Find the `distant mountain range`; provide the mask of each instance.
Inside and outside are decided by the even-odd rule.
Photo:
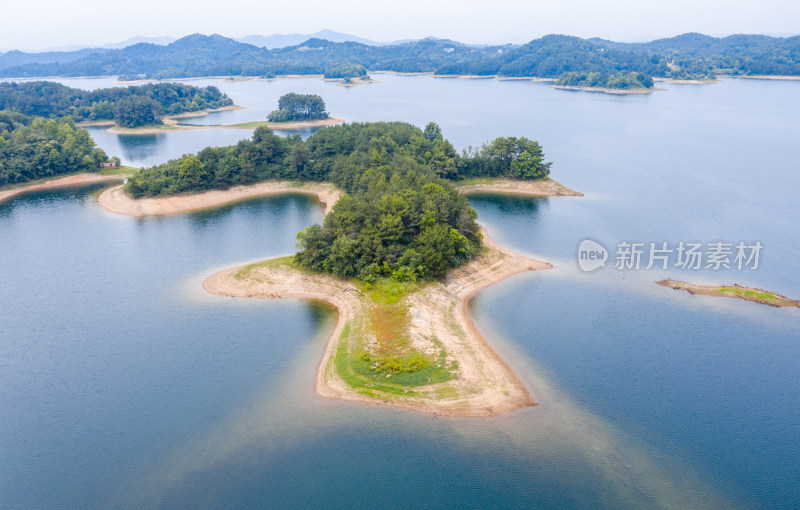
[[[374,46],[383,46],[391,43],[373,41],[368,39],[349,34],[334,31],[325,29],[312,34],[275,34],[267,36],[255,35],[251,35],[239,38],[236,38],[237,41],[255,46],[269,49],[280,48],[298,45],[310,39],[322,39],[334,42],[357,42],[365,45]]]
[[[273,76],[287,74],[321,74],[329,67],[341,64],[357,64],[370,71],[431,72],[436,74],[555,78],[566,72],[603,73],[638,72],[657,77],[684,79],[709,77],[715,73],[800,75],[800,36],[781,38],[758,35],[737,35],[719,38],[693,33],[642,43],[622,43],[597,38],[591,39],[560,35],[549,35],[522,45],[477,46],[444,39],[428,38],[422,40],[381,43],[331,31],[323,31],[310,38],[296,34],[246,37],[237,40],[217,35],[194,34],[171,42],[162,38],[155,42],[140,37],[128,41],[134,44],[118,48],[86,48],[73,51],[33,53],[13,51],[0,55],[0,76],[13,77],[123,75],[157,78],[178,78],[200,76]]]

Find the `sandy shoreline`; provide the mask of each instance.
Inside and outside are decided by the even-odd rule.
[[[677,290],[684,290],[695,296],[695,294],[716,297],[724,297],[740,299],[759,303],[776,307],[795,307],[800,308],[800,301],[791,299],[781,295],[761,289],[742,286],[738,284],[728,285],[704,285],[692,284],[687,282],[668,279],[655,282],[659,285]]]
[[[468,180],[462,183],[454,182],[454,186],[464,195],[483,193],[494,193],[511,194],[523,196],[548,197],[551,196],[583,196],[583,193],[571,189],[551,179],[538,180],[532,181],[524,181],[501,178],[494,179],[480,179]]]
[[[315,384],[316,392],[324,397],[396,406],[439,415],[466,417],[498,415],[536,404],[519,378],[491,347],[475,327],[469,315],[468,306],[474,295],[482,289],[517,273],[552,268],[550,264],[521,256],[498,246],[483,232],[487,253],[463,267],[451,270],[443,281],[428,284],[407,297],[413,317],[410,330],[414,343],[423,349],[431,343],[447,352],[447,357],[458,362],[457,378],[443,383],[413,387],[409,394],[385,393],[371,389],[368,394],[350,386],[337,371],[336,356],[340,349],[356,349],[361,345],[363,328],[369,314],[370,300],[351,282],[340,280],[326,274],[317,274],[280,264],[258,264],[227,269],[206,278],[202,285],[208,291],[222,296],[269,298],[298,298],[325,301],[338,309],[337,323],[330,336],[316,375]]]
[[[37,184],[29,184],[3,190],[0,190],[0,202],[4,201],[21,194],[39,190],[53,189],[57,188],[81,186],[91,184],[103,182],[121,181],[125,179],[126,175],[106,175],[90,173],[83,173],[50,180]]]
[[[665,90],[663,89],[653,87],[649,88],[621,89],[616,89],[601,87],[585,87],[577,86],[553,85],[552,88],[562,90],[603,93],[617,95],[648,94],[653,92]]]
[[[325,207],[326,214],[330,211],[342,192],[330,183],[280,181],[266,181],[247,186],[237,186],[224,190],[212,190],[203,193],[134,199],[125,193],[122,186],[117,186],[104,191],[98,198],[99,204],[108,211],[119,214],[138,217],[170,215],[216,207],[246,199],[282,193],[300,193],[314,195]]]
[[[723,78],[736,78],[751,79],[768,80],[791,81],[800,81],[800,76],[792,75],[717,75],[718,77]]]
[[[320,127],[333,125],[343,123],[345,120],[333,118],[327,118],[308,121],[301,121],[277,123],[271,123],[267,121],[256,121],[238,124],[222,125],[194,125],[180,124],[173,120],[160,125],[131,128],[126,128],[114,125],[106,131],[116,134],[139,135],[157,134],[171,132],[212,129],[254,129],[261,126],[267,127],[274,130],[297,129],[309,127]]]

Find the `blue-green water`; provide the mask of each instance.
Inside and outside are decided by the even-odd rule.
[[[261,119],[286,91],[321,93],[333,116],[351,120],[405,120],[420,125],[435,119],[459,149],[503,135],[524,135],[542,141],[556,179],[587,194],[582,198],[472,197],[472,202],[491,235],[503,245],[554,263],[555,270],[517,276],[481,292],[472,307],[478,325],[542,404],[492,419],[458,420],[316,397],[312,381],[333,316],[329,309],[300,301],[235,300],[206,294],[199,285],[207,274],[235,264],[293,252],[294,233],[322,217],[320,206],[301,196],[262,199],[203,213],[139,220],[103,212],[88,188],[28,195],[0,205],[0,507],[17,508],[267,508],[271,507],[536,508],[798,508],[800,502],[800,309],[776,309],[742,301],[691,296],[652,283],[667,276],[699,282],[742,283],[800,298],[798,212],[800,83],[727,80],[712,86],[676,86],[652,95],[623,97],[556,91],[542,84],[379,75],[380,84],[347,88],[315,80],[215,83],[248,109],[216,114],[191,121],[217,124]],[[761,241],[765,248],[758,271],[579,271],[574,258],[578,243],[587,236],[612,248],[618,241]],[[221,145],[249,136],[249,131],[211,129],[137,138],[91,132],[102,147],[132,165],[151,165],[212,144]],[[107,80],[69,80],[79,86],[104,86]]]

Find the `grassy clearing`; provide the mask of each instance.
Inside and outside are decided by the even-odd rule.
[[[434,359],[412,347],[410,340],[409,327],[410,316],[408,302],[405,298],[411,293],[421,290],[421,285],[415,282],[399,282],[388,278],[380,280],[374,284],[361,284],[363,291],[372,302],[369,319],[369,328],[375,339],[376,343],[371,351],[367,351],[362,338],[358,349],[353,350],[349,360],[352,373],[360,376],[363,384],[376,384],[380,379],[380,384],[392,388],[405,388],[440,383],[454,378],[454,374],[446,361],[446,352],[442,349]]]
[[[113,175],[130,175],[140,170],[140,168],[133,167],[122,165],[116,168],[102,168],[98,173],[102,175],[112,176]]]

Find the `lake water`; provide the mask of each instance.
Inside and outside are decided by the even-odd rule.
[[[555,264],[555,270],[516,276],[481,292],[471,307],[479,327],[529,387],[540,405],[489,419],[460,420],[320,398],[313,391],[314,375],[334,316],[330,308],[296,300],[238,300],[209,295],[200,288],[203,277],[227,266],[293,252],[295,232],[323,218],[320,206],[305,196],[263,198],[216,210],[163,218],[136,219],[109,214],[95,204],[96,187],[31,194],[0,205],[0,460],[0,508],[356,508],[799,508],[800,500],[800,310],[774,308],[737,300],[692,296],[653,284],[666,276],[701,283],[741,283],[800,298],[799,230],[800,83],[732,79],[710,86],[663,85],[670,90],[647,95],[618,96],[560,91],[539,83],[377,75],[380,84],[347,88],[314,79],[240,82],[192,80],[189,84],[215,84],[246,108],[187,120],[211,125],[263,119],[281,94],[291,91],[322,94],[332,116],[351,121],[404,120],[421,126],[434,119],[459,150],[500,136],[521,135],[541,141],[558,181],[587,193],[584,198],[471,197],[480,219],[499,244]],[[619,242],[762,242],[758,270],[614,270],[614,250]],[[225,145],[250,136],[251,131],[215,129],[126,138],[92,128],[98,145],[132,165],[147,167],[211,145]],[[587,274],[577,268],[577,246],[586,237],[602,243],[612,254],[607,267]],[[85,88],[113,85],[112,79],[61,80]]]

